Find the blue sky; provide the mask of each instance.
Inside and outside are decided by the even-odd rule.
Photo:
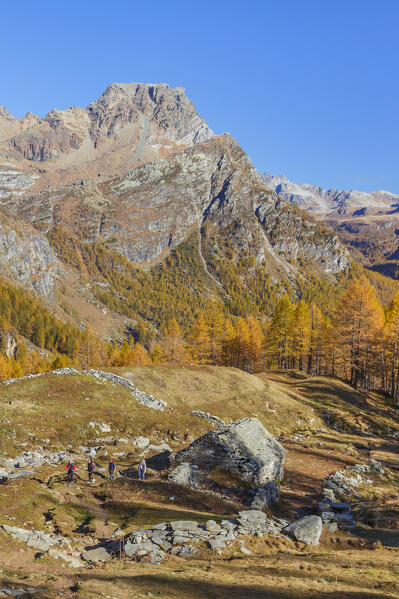
[[[354,188],[363,190],[386,189],[399,193],[398,37],[399,1],[337,0],[210,1],[194,2],[177,0],[144,2],[135,0],[46,2],[13,1],[2,4],[0,36],[0,102],[18,117],[30,110],[42,116],[54,107],[84,106],[100,95],[109,83],[133,81],[151,82],[162,81],[174,86],[183,85],[200,113],[217,133],[228,131],[237,139],[260,171],[285,174],[295,181],[313,183],[327,187]]]

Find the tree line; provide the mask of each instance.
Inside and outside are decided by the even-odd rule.
[[[40,347],[51,349],[49,356],[35,351],[28,351],[24,343],[19,343],[19,353],[16,360],[8,359],[0,352],[0,379],[67,366],[82,368],[95,367],[116,367],[157,364],[180,366],[190,364],[213,364],[231,366],[250,372],[278,369],[299,369],[311,375],[329,375],[339,377],[349,382],[354,388],[381,390],[399,402],[399,291],[388,305],[382,306],[374,288],[364,275],[350,282],[337,299],[336,309],[331,316],[326,316],[314,302],[292,301],[287,294],[279,298],[271,315],[257,318],[252,315],[237,317],[230,315],[221,301],[209,300],[202,309],[197,311],[192,325],[187,331],[182,328],[176,318],[172,318],[146,343],[141,342],[107,343],[100,339],[89,326],[83,331],[57,321],[53,323],[48,312],[41,313],[34,301],[28,309],[20,296],[0,291],[0,304],[3,314],[11,316],[8,301],[22,303],[27,312],[19,330]]]

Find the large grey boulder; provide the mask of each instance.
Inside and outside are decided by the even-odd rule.
[[[172,464],[176,466],[186,462],[196,466],[205,473],[209,474],[216,468],[230,473],[257,486],[267,482],[282,479],[284,471],[284,458],[286,451],[280,444],[265,428],[257,418],[246,418],[207,433],[194,441],[189,446],[175,454]]]
[[[296,539],[310,545],[318,545],[322,530],[322,519],[316,515],[311,515],[309,516],[305,516],[296,521],[284,529],[284,531]]]

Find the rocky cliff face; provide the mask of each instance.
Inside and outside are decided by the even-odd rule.
[[[262,174],[261,178],[270,189],[274,190],[276,194],[288,202],[310,212],[315,218],[328,224],[336,230],[341,240],[352,249],[355,258],[362,263],[388,275],[398,278],[399,274],[399,242],[398,238],[399,224],[399,196],[386,191],[379,191],[367,193],[354,190],[344,191],[333,189],[328,190],[309,184],[297,184],[280,175]]]
[[[265,263],[272,270],[282,270],[294,277],[296,269],[292,266],[301,254],[322,264],[327,273],[336,273],[348,266],[347,253],[333,232],[317,223],[270,192],[260,180],[248,157],[231,137],[226,134],[194,145],[175,154],[169,158],[150,163],[104,181],[88,180],[59,188],[51,188],[36,195],[29,196],[15,195],[3,201],[3,206],[15,215],[21,216],[43,232],[47,232],[55,225],[62,225],[88,242],[103,241],[135,263],[148,263],[158,260],[185,239],[194,228],[199,229],[208,223],[219,229],[219,235],[234,225],[235,233],[233,241],[240,253],[245,250],[252,252],[259,263]]]
[[[65,271],[46,238],[32,228],[25,225],[20,225],[0,213],[0,268],[2,276],[6,275],[35,292],[40,296],[54,298],[57,281]]]

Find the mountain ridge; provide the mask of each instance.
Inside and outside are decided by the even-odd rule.
[[[20,132],[0,144],[0,209],[19,223],[32,227],[40,243],[49,243],[61,268],[51,292],[42,296],[64,318],[75,311],[68,306],[78,305],[83,321],[93,322],[112,337],[112,326],[118,339],[124,323],[131,328],[141,318],[151,319],[151,311],[157,311],[157,328],[170,310],[155,310],[150,295],[151,286],[159,286],[156,292],[160,302],[169,301],[176,295],[180,322],[188,318],[186,328],[190,326],[195,311],[201,309],[210,296],[220,300],[233,315],[270,314],[278,297],[285,292],[300,299],[306,288],[309,297],[320,296],[328,289],[328,298],[339,276],[351,267],[348,252],[332,229],[317,222],[312,216],[287,202],[265,186],[248,156],[229,134],[215,135],[180,88],[171,88],[166,84],[129,84],[112,84],[86,108],[72,107],[63,111],[53,110],[24,131],[20,119],[14,119]],[[106,327],[103,312],[113,320]],[[193,309],[184,308],[184,302],[192,302]],[[140,299],[140,288],[146,299]],[[121,275],[115,277],[112,268]]]
[[[341,190],[333,189],[327,190],[319,186],[294,183],[282,175],[273,175],[264,173],[260,176],[267,186],[288,202],[312,213],[316,219],[329,225],[337,232],[341,239],[351,250],[353,257],[362,264],[379,272],[395,278],[399,278],[399,263],[397,259],[399,251],[399,195],[383,190],[372,192],[362,192],[355,190]]]

